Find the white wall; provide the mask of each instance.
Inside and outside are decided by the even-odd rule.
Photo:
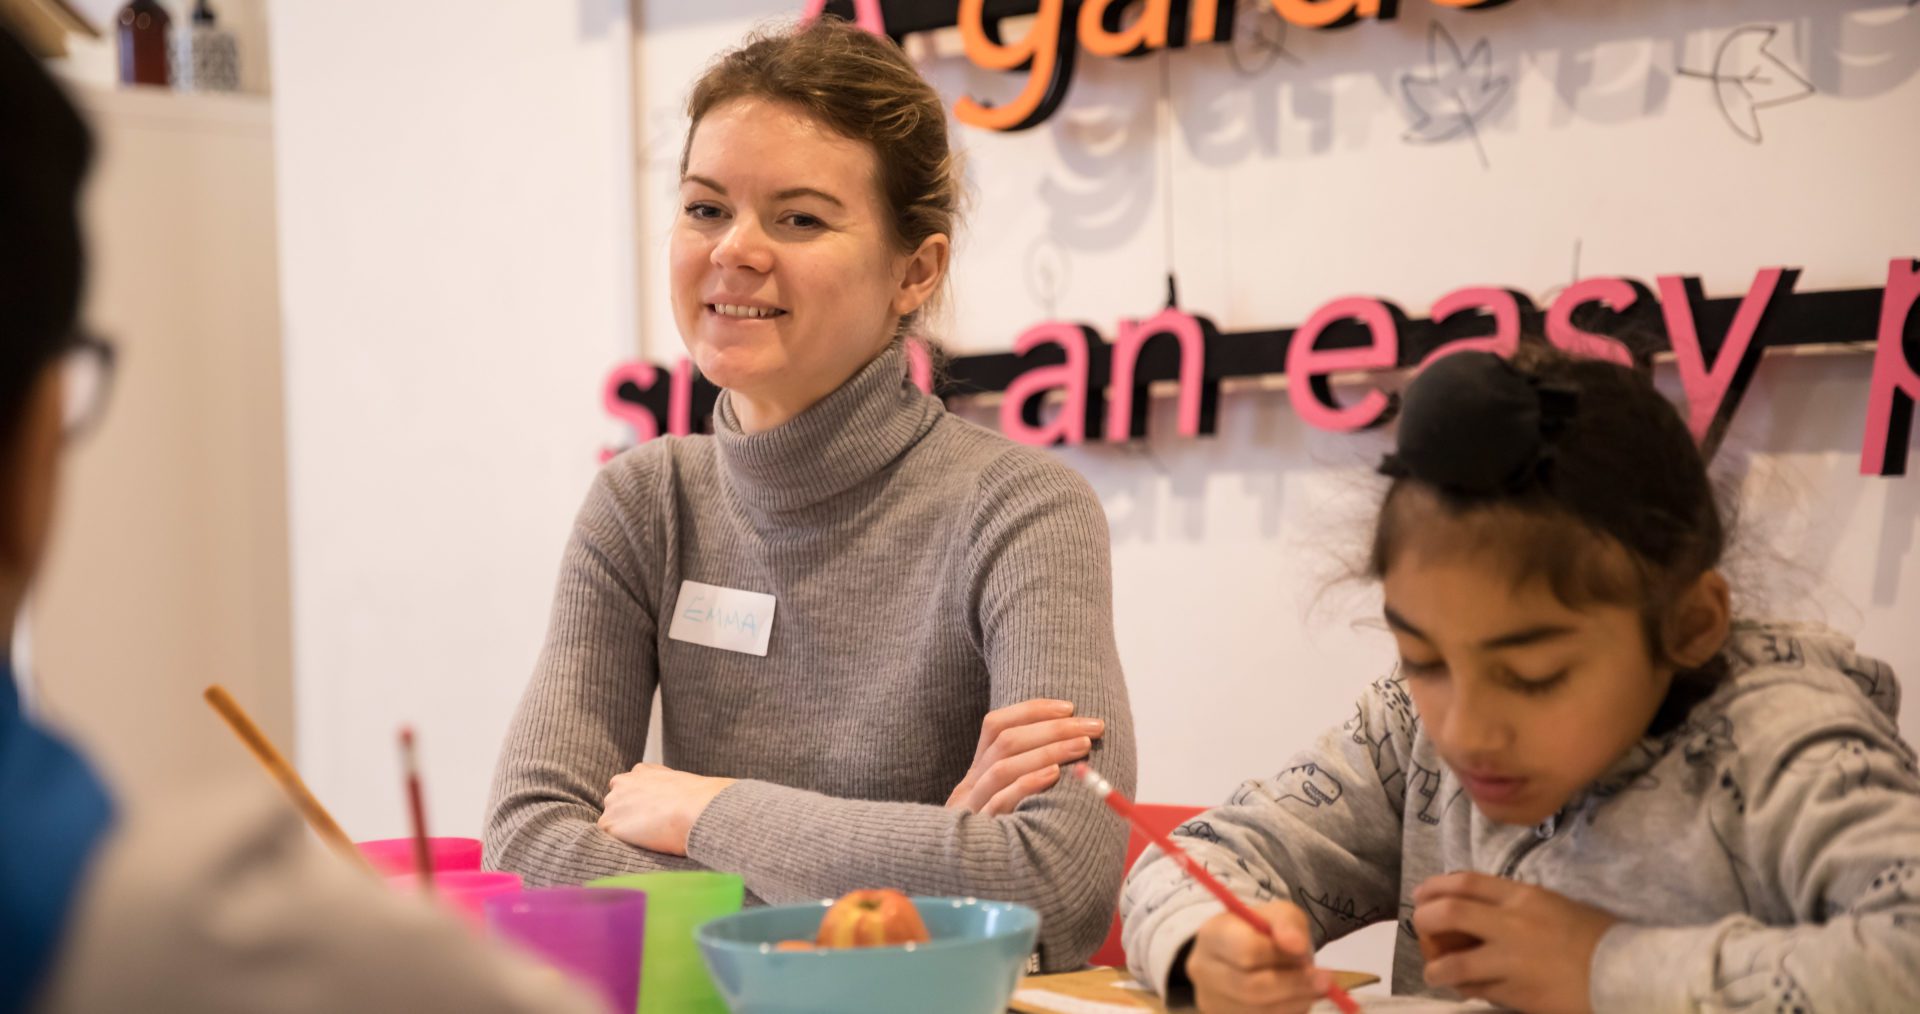
[[[612,427],[601,419],[598,384],[609,363],[631,352],[633,307],[627,17],[621,0],[498,3],[283,0],[272,8],[283,267],[300,766],[349,833],[365,839],[404,832],[394,734],[401,720],[418,726],[433,829],[447,833],[477,833],[495,750],[543,635],[559,550]]]
[[[397,719],[423,723],[436,827],[473,833],[499,733],[533,663],[567,519],[612,428],[598,416],[597,380],[616,357],[677,355],[661,263],[684,91],[698,67],[757,20],[799,6],[772,0],[645,0],[636,94],[642,172],[629,174],[624,18],[615,2],[379,5],[283,0],[273,8],[288,333],[301,762],[355,834],[395,833],[402,825],[388,742]],[[999,349],[1049,313],[1100,325],[1156,309],[1162,287],[1166,138],[1173,138],[1175,254],[1185,304],[1231,328],[1296,324],[1319,302],[1352,291],[1378,292],[1421,314],[1433,297],[1462,284],[1516,285],[1537,294],[1567,280],[1580,241],[1583,273],[1701,273],[1713,294],[1742,291],[1758,266],[1804,265],[1803,289],[1876,285],[1890,257],[1920,253],[1920,198],[1910,188],[1920,122],[1920,13],[1882,3],[1581,3],[1524,0],[1492,11],[1440,15],[1468,43],[1487,35],[1517,98],[1482,129],[1491,171],[1468,145],[1404,146],[1396,75],[1425,62],[1429,5],[1408,3],[1401,22],[1287,39],[1296,59],[1243,81],[1217,49],[1170,57],[1178,127],[1159,133],[1158,61],[1083,61],[1067,107],[1045,128],[1009,137],[962,130],[977,199],[957,270],[956,349]],[[1320,594],[1341,563],[1330,550],[1361,540],[1380,436],[1333,437],[1303,428],[1275,391],[1228,393],[1217,438],[1061,451],[1098,488],[1115,527],[1116,612],[1140,733],[1144,798],[1209,803],[1345,715],[1355,692],[1388,664],[1387,642],[1356,625],[1373,608],[1364,589]],[[1778,612],[1822,614],[1907,673],[1920,673],[1920,639],[1905,622],[1920,601],[1920,479],[1866,480],[1855,475],[1867,362],[1858,356],[1768,359],[1723,457],[1729,474],[1753,490],[1763,558],[1802,587],[1772,594]],[[1704,90],[1672,73],[1708,58],[1718,37],[1748,20],[1781,23],[1822,98],[1771,111],[1765,147],[1730,136]],[[1010,84],[941,57],[924,65],[946,94]],[[1067,284],[1029,297],[1025,266],[1036,248],[1071,262]],[[1390,929],[1335,953],[1333,962],[1382,968]],[[1903,728],[1920,736],[1920,705],[1908,703]]]
[[[254,768],[249,757],[200,699],[208,682],[223,682],[276,742],[291,743],[293,719],[288,554],[271,115],[260,98],[86,89],[76,95],[98,142],[99,159],[83,200],[91,276],[82,320],[117,345],[118,366],[101,427],[68,451],[54,548],[29,613],[41,702],[55,720],[71,727],[121,790],[131,795]]]

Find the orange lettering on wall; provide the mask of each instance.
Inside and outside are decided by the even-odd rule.
[[[1271,0],[1272,7],[1283,20],[1296,25],[1311,28],[1331,28],[1344,26],[1363,18],[1373,18],[1379,16],[1380,0]]]
[[[1120,57],[1152,49],[1165,49],[1167,42],[1172,0],[1145,0],[1135,24],[1116,31],[1109,31],[1104,23],[1111,8],[1127,6],[1127,0],[1089,0],[1080,8],[1079,23],[1080,42],[1090,54],[1106,57]]]
[[[1059,101],[1064,79],[1070,75],[1074,40],[1070,25],[1063,41],[1062,13],[1065,0],[1042,0],[1024,40],[1004,45],[991,36],[984,22],[984,0],[962,0],[959,10],[959,25],[966,55],[976,66],[991,70],[1014,70],[1026,65],[1028,77],[1021,93],[1008,103],[995,106],[978,102],[968,96],[962,96],[955,105],[955,117],[964,123],[985,129],[1015,131],[1044,118]]]
[[[957,0],[954,16],[968,60],[982,69],[1025,73],[1018,95],[1001,104],[962,96],[954,105],[956,119],[971,126],[998,131],[1024,130],[1044,122],[1064,100],[1073,75],[1076,55],[1083,46],[1090,55],[1109,58],[1126,57],[1161,49],[1231,41],[1235,8],[1220,6],[1235,0],[1038,0],[1023,39],[1002,41],[1002,15],[988,15],[987,0]],[[1336,29],[1367,19],[1395,19],[1404,0],[1267,0],[1274,12],[1287,23],[1306,29]],[[1436,6],[1461,9],[1497,7],[1512,0],[1428,0]]]
[[[1191,0],[1190,4],[1191,14],[1188,43],[1196,43],[1216,41],[1219,29],[1218,0]]]

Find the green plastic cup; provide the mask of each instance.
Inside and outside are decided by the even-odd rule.
[[[627,874],[589,881],[587,887],[641,890],[648,897],[637,1014],[727,1014],[727,1007],[713,985],[694,938],[694,930],[712,919],[741,910],[745,886],[740,875],[698,871]]]

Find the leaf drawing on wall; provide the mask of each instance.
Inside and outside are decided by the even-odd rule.
[[[1408,143],[1437,144],[1467,136],[1473,140],[1483,168],[1489,165],[1478,131],[1478,122],[1492,114],[1509,93],[1510,78],[1493,72],[1490,43],[1483,37],[1464,56],[1458,43],[1444,26],[1435,22],[1429,32],[1429,66],[1425,72],[1409,72],[1401,77],[1402,94],[1415,118],[1402,139]]]
[[[1721,42],[1710,72],[1679,68],[1679,75],[1711,81],[1717,102],[1725,122],[1738,134],[1753,144],[1763,143],[1760,110],[1800,101],[1812,96],[1816,90],[1810,80],[1778,56],[1771,48],[1779,31],[1777,26],[1755,25],[1738,29]]]
[[[1297,66],[1301,61],[1286,48],[1287,22],[1280,17],[1269,0],[1238,0],[1233,17],[1229,56],[1237,71],[1248,78],[1258,76],[1283,59]]]

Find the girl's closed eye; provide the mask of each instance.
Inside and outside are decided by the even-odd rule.
[[[1508,682],[1517,690],[1525,694],[1546,694],[1565,684],[1570,672],[1570,668],[1562,668],[1542,676],[1531,676],[1515,672],[1508,672]]]
[[[1411,678],[1425,679],[1445,676],[1447,672],[1447,667],[1443,659],[1425,660],[1417,660],[1408,658],[1403,655],[1400,661],[1401,671]]]

